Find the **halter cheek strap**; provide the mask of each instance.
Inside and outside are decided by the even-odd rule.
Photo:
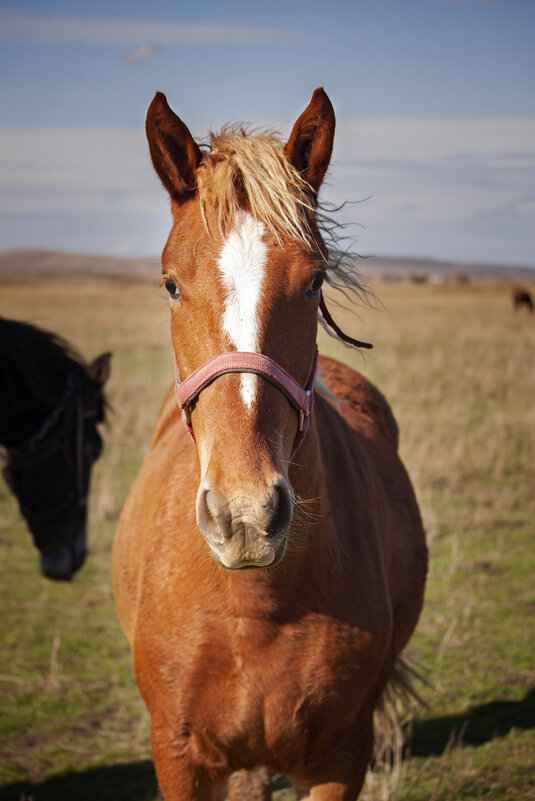
[[[253,373],[266,379],[276,386],[296,409],[298,416],[298,429],[293,448],[294,454],[301,443],[308,429],[310,416],[314,402],[313,389],[317,371],[318,353],[316,348],[312,369],[307,384],[304,389],[293,377],[270,357],[257,353],[235,351],[221,354],[203,364],[181,383],[177,361],[175,356],[175,392],[185,426],[194,442],[195,438],[191,423],[191,411],[200,393],[220,376],[229,373]]]

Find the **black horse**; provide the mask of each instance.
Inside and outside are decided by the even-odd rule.
[[[96,425],[105,421],[107,406],[103,388],[109,374],[110,353],[103,353],[88,366],[69,344],[56,335],[21,322],[0,318],[0,442],[5,463],[3,472],[9,486],[18,499],[21,510],[41,554],[40,563],[43,574],[51,579],[69,579],[83,564],[87,554],[86,537],[87,500],[92,464],[102,452],[102,440]]]
[[[528,311],[533,315],[534,309],[534,305],[532,297],[530,293],[525,289],[521,287],[517,287],[513,289],[512,297],[513,299],[513,306],[515,311],[525,306]]]

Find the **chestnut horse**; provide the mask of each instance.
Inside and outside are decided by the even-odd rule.
[[[317,324],[322,282],[356,284],[347,263],[328,251],[321,233],[323,214],[316,201],[332,152],[335,118],[328,96],[318,88],[284,146],[273,133],[250,133],[238,127],[227,128],[203,151],[159,92],[149,108],[146,127],[153,164],[171,198],[173,225],[163,253],[163,284],[168,292],[180,414],[171,389],[163,402],[150,448],[123,510],[113,552],[114,592],[119,618],[132,647],[136,679],[151,716],[151,739],[158,782],[166,801],[213,801],[224,798],[226,784],[230,799],[270,798],[269,770],[292,779],[300,799],[347,801],[358,796],[372,752],[374,710],[418,619],[424,592],[427,554],[421,520],[412,487],[397,453],[397,427],[385,398],[364,378],[334,359],[320,358],[321,389],[314,394]]]

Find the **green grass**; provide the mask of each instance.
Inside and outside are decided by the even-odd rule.
[[[365,357],[320,334],[320,350],[349,362],[376,383],[391,403],[401,428],[401,452],[415,485],[429,538],[430,567],[424,612],[410,646],[411,656],[430,683],[419,688],[428,706],[418,709],[398,782],[370,776],[362,799],[432,801],[535,799],[535,727],[533,646],[535,642],[535,469],[535,319],[512,312],[508,286],[482,283],[436,286],[403,284],[377,286],[384,310],[361,309],[358,317],[331,310],[347,332],[374,342],[375,349]],[[129,650],[116,619],[111,592],[110,552],[118,514],[150,440],[152,423],[172,373],[166,302],[152,286],[79,280],[42,282],[38,308],[25,283],[0,284],[0,314],[35,322],[65,335],[88,359],[107,349],[113,351],[109,396],[112,407],[105,451],[94,472],[90,514],[90,560],[71,584],[53,584],[38,575],[38,557],[6,485],[0,483],[0,533],[2,614],[0,618],[0,801],[86,801],[156,801],[157,789],[150,758],[149,720],[133,679]],[[279,782],[278,799],[291,799],[291,791]]]

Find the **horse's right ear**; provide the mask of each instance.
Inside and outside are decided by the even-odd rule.
[[[106,352],[97,357],[88,365],[87,372],[90,379],[101,386],[104,386],[108,379],[110,374],[110,365],[112,353]]]
[[[148,109],[146,121],[146,132],[153,164],[162,182],[168,191],[172,199],[182,204],[196,188],[195,171],[202,157],[202,153],[185,124],[180,119],[170,108],[163,93],[157,92]]]

